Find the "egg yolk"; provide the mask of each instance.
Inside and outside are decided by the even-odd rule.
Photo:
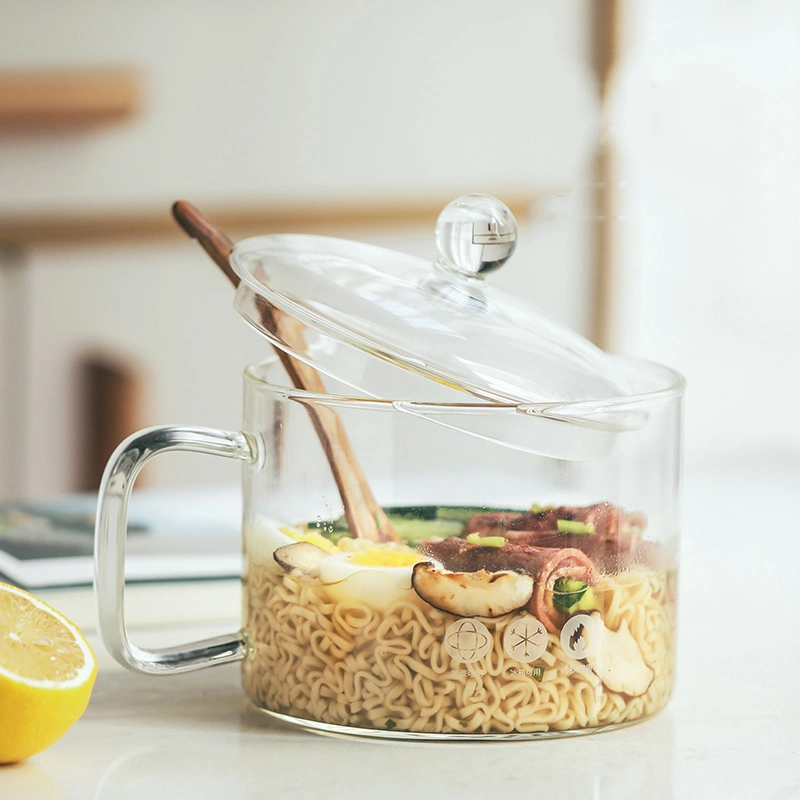
[[[278,529],[296,542],[308,542],[318,546],[330,553],[334,553],[338,551],[337,546],[327,539],[318,533],[312,532],[303,533],[288,526],[284,526]]]
[[[376,549],[362,552],[356,552],[348,559],[351,564],[363,566],[384,567],[407,567],[426,559],[419,554],[414,552],[390,550],[380,550]]]

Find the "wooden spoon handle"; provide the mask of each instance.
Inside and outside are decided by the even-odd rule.
[[[230,257],[235,243],[222,231],[214,226],[202,212],[195,206],[187,201],[180,200],[173,203],[172,210],[174,218],[187,234],[192,238],[198,241],[206,252],[219,267],[235,287],[239,285],[240,279],[231,266]]]
[[[329,463],[343,503],[346,516],[352,536],[380,542],[399,541],[386,515],[373,496],[337,413],[329,407],[308,399],[304,401]],[[185,201],[177,201],[173,206],[173,216],[190,237],[197,240],[234,286],[238,286],[240,279],[231,266],[230,258],[234,245],[232,240],[220,230],[196,207]],[[303,325],[262,298],[257,296],[256,300],[263,327],[279,340],[284,342],[296,353],[304,353],[306,348]],[[314,368],[276,347],[276,351],[294,386],[315,394],[325,394],[325,387],[320,375]]]

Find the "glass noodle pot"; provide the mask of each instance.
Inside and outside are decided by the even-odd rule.
[[[293,386],[285,354],[246,368],[244,375],[244,417],[241,431],[169,426],[146,429],[124,441],[110,459],[101,487],[97,526],[96,577],[102,636],[113,657],[134,670],[163,675],[239,660],[244,693],[258,709],[308,729],[365,736],[456,740],[548,737],[599,731],[642,720],[664,708],[674,684],[683,380],[675,371],[655,364],[607,356],[608,373],[625,377],[625,394],[573,399],[560,392],[547,400],[492,399],[464,390],[466,382],[443,381],[384,358],[359,359],[352,343],[306,321],[304,362],[324,373],[324,393]],[[243,617],[241,630],[209,640],[162,650],[146,650],[129,641],[124,622],[124,556],[128,499],[138,470],[153,457],[171,449],[213,454],[243,461]]]

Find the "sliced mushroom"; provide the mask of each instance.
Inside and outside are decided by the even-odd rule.
[[[449,572],[430,562],[422,562],[415,565],[412,574],[412,586],[420,597],[434,607],[461,617],[498,617],[527,605],[533,593],[534,583],[533,577],[528,572],[508,571],[490,572],[484,569],[473,572]]]
[[[329,553],[322,548],[310,542],[297,542],[277,548],[273,554],[273,558],[286,572],[302,575],[313,578],[319,578],[320,563]]]
[[[586,660],[608,689],[634,697],[642,695],[651,687],[655,674],[653,669],[646,664],[638,644],[630,632],[627,621],[623,620],[616,632],[602,626],[602,635],[596,647],[592,647],[586,656]],[[591,616],[601,620],[601,615],[595,611]]]

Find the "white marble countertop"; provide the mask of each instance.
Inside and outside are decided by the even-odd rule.
[[[568,797],[572,800],[622,798],[800,798],[800,598],[795,587],[800,557],[800,459],[772,459],[687,471],[681,577],[678,683],[667,710],[649,721],[620,730],[574,738],[517,742],[440,744],[348,740],[309,734],[274,721],[250,707],[239,689],[236,664],[173,677],[151,677],[130,673],[112,662],[92,633],[102,667],[87,713],[60,742],[22,764],[0,768],[0,797],[4,800],[126,800],[130,798],[382,798],[505,798]],[[236,587],[219,586],[215,603],[218,619],[157,626],[145,613],[132,636],[146,644],[177,643],[237,627]]]

